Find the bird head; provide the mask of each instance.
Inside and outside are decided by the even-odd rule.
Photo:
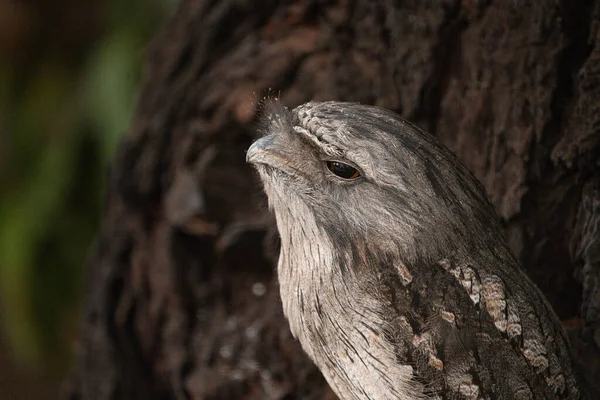
[[[253,143],[247,153],[247,161],[253,164],[259,172],[271,207],[275,213],[282,237],[291,224],[301,224],[309,218],[336,244],[366,238],[384,250],[399,251],[407,260],[422,257],[434,258],[443,252],[484,244],[488,240],[497,240],[499,233],[497,218],[480,184],[451,152],[430,135],[388,110],[353,103],[335,102],[310,102],[291,110],[274,101],[264,119],[264,136]]]

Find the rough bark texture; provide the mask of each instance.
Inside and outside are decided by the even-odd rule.
[[[75,368],[66,388],[70,399],[313,399],[334,398],[322,378],[291,336],[282,315],[274,271],[276,236],[255,176],[243,157],[256,132],[257,99],[272,89],[290,107],[312,99],[354,101],[391,108],[437,136],[464,161],[483,183],[505,223],[508,240],[527,271],[569,326],[577,359],[584,364],[583,374],[600,383],[600,151],[600,1],[546,1],[538,2],[453,0],[425,1],[292,1],[186,0],[153,44],[147,62],[146,79],[132,129],[113,165],[103,225],[88,270],[88,299]]]

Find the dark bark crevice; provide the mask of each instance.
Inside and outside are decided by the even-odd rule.
[[[439,114],[441,110],[441,102],[448,87],[450,78],[450,74],[460,68],[461,52],[461,42],[460,37],[468,22],[463,10],[461,0],[445,7],[444,21],[440,28],[438,33],[439,41],[433,48],[433,70],[430,78],[423,87],[420,93],[419,105],[414,115],[410,119],[427,121],[424,127],[429,132],[435,135],[437,131],[437,125],[439,122]]]

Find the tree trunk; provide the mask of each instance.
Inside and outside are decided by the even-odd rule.
[[[292,337],[282,314],[274,266],[277,255],[277,236],[256,177],[245,161],[245,151],[257,134],[260,97],[274,92],[290,108],[309,100],[355,101],[391,108],[432,133],[458,155],[483,183],[504,222],[512,249],[570,329],[575,356],[589,382],[600,382],[600,73],[600,1],[543,1],[539,2],[454,0],[424,1],[316,1],[184,0],[151,47],[146,66],[145,81],[131,132],[123,144],[111,172],[104,220],[88,268],[86,311],[75,366],[66,391],[70,399],[335,399],[323,379]]]

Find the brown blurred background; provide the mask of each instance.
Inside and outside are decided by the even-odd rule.
[[[175,5],[175,0],[90,0],[85,2],[72,0],[0,0],[0,378],[0,399],[57,399],[60,385],[70,363],[80,312],[83,267],[97,227],[109,162],[122,134],[127,130],[135,102],[146,46],[161,21]]]

